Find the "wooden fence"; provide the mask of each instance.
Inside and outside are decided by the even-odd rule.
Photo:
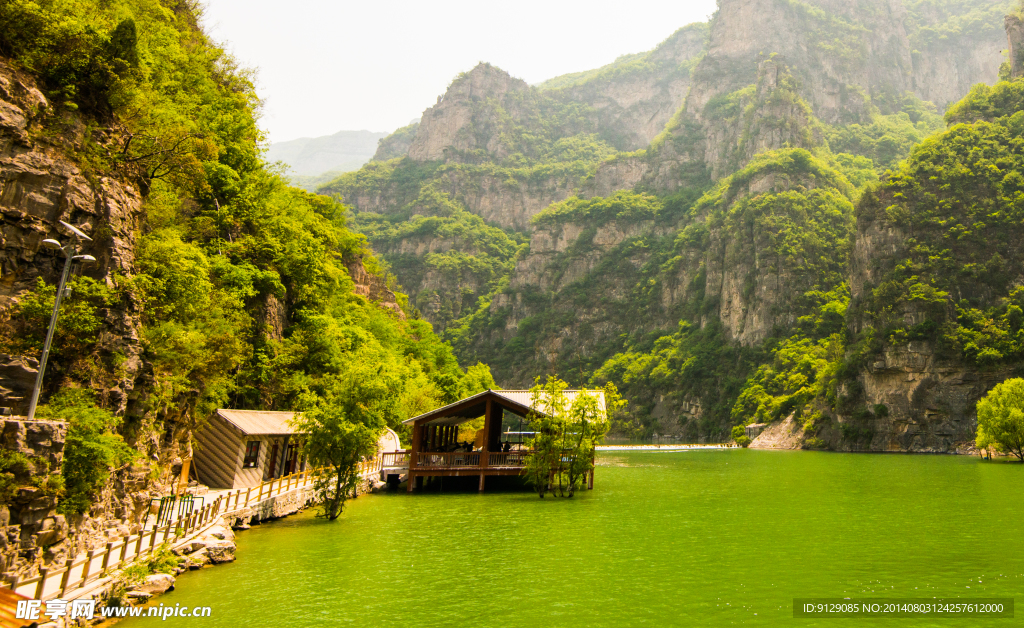
[[[401,451],[387,452],[382,453],[380,457],[382,467],[387,467],[391,468],[400,467],[408,467],[409,465],[411,452],[402,449]]]
[[[160,527],[134,535],[130,534],[67,561],[61,566],[42,568],[37,576],[0,583],[0,588],[6,588],[33,599],[44,600],[66,597],[104,577],[117,568],[126,566],[151,554],[165,542],[171,545],[195,535],[218,522],[220,516],[307,485],[312,481],[314,470],[307,470],[260,483],[259,486],[220,495],[212,502],[204,507],[181,516],[177,520]],[[360,476],[380,471],[380,456],[359,465]]]

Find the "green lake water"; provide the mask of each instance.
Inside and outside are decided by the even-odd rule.
[[[237,562],[180,576],[176,590],[155,600],[157,605],[211,605],[211,618],[129,619],[118,626],[166,625],[311,627],[332,625],[445,627],[658,626],[870,626],[1024,626],[1024,607],[1011,619],[793,619],[794,597],[1011,597],[1024,604],[1024,466],[955,456],[876,455],[730,450],[671,453],[608,453],[600,455],[594,489],[570,499],[542,499],[528,492],[433,491],[363,496],[349,504],[342,518],[332,524],[314,518],[311,511],[239,533]]]

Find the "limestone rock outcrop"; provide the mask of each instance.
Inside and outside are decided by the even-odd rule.
[[[14,479],[21,486],[7,504],[0,507],[0,573],[10,575],[32,573],[37,567],[37,561],[45,551],[51,554],[60,554],[71,544],[68,540],[70,529],[66,517],[56,513],[57,499],[53,492],[32,485],[34,480],[44,486],[50,485],[46,478],[61,468],[68,427],[66,423],[55,421],[27,421],[15,419],[0,420],[0,448],[9,453],[21,456],[22,463],[13,465],[8,472],[13,473]]]
[[[0,353],[0,406],[11,408],[21,405],[34,386],[38,373],[38,359],[26,356],[12,356]]]
[[[490,109],[480,106],[485,100],[508,101],[506,107],[515,111],[517,97],[531,90],[528,84],[489,64],[481,63],[467,73],[459,76],[451,85],[443,96],[439,96],[436,105],[424,111],[419,126],[408,150],[409,157],[417,161],[427,161],[444,159],[447,150],[466,151],[482,148],[500,160],[508,155],[508,148],[503,142],[499,126],[486,117]]]
[[[393,313],[401,320],[405,320],[405,315],[397,301],[395,293],[387,287],[386,280],[378,275],[368,273],[360,258],[346,265],[350,276],[355,284],[355,293],[368,299]]]

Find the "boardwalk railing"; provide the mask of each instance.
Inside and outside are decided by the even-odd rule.
[[[231,512],[245,508],[252,504],[258,503],[264,500],[307,485],[311,483],[315,472],[312,468],[303,471],[262,482],[257,486],[244,489],[238,489],[233,493],[222,494],[218,499],[224,501],[224,512]]]
[[[18,579],[0,586],[34,599],[64,598],[90,583],[107,575],[109,571],[136,561],[150,554],[160,545],[166,542],[171,544],[190,536],[205,527],[209,527],[220,514],[222,501],[219,499],[201,509],[188,514],[174,522],[149,531],[144,531],[137,535],[126,535],[116,541],[106,543],[105,547],[93,549],[75,558],[67,560],[63,565],[41,569],[38,575],[30,578]]]
[[[258,486],[223,494],[202,508],[183,514],[175,521],[138,534],[130,534],[57,565],[41,569],[37,576],[0,583],[0,588],[6,588],[33,599],[41,600],[74,597],[77,591],[106,576],[112,571],[142,559],[151,554],[162,544],[167,543],[172,546],[219,522],[221,516],[310,484],[315,471],[308,470],[262,482]],[[379,471],[382,458],[377,457],[359,465],[360,475],[365,475]]]
[[[364,476],[379,472],[382,467],[382,456],[377,456],[369,460],[365,461],[359,464],[359,475]]]

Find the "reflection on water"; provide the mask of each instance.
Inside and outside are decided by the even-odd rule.
[[[161,625],[237,626],[250,623],[303,628],[322,625],[445,627],[466,624],[484,628],[504,626],[832,626],[835,620],[792,619],[792,598],[870,595],[893,597],[1024,597],[1024,551],[1019,496],[1024,465],[981,463],[976,457],[875,455],[730,450],[670,453],[624,452],[601,455],[594,490],[571,499],[539,498],[511,481],[484,495],[451,480],[418,494],[368,495],[353,501],[340,521],[328,524],[307,513],[238,534],[238,562],[181,576],[177,589],[156,603],[213,606],[212,617],[199,620],[169,619]],[[858,626],[890,625],[893,620],[857,619]],[[123,627],[152,625],[152,618],[122,622]],[[900,626],[934,625],[929,621],[899,619]],[[991,625],[1010,625],[1014,620],[992,620]]]

